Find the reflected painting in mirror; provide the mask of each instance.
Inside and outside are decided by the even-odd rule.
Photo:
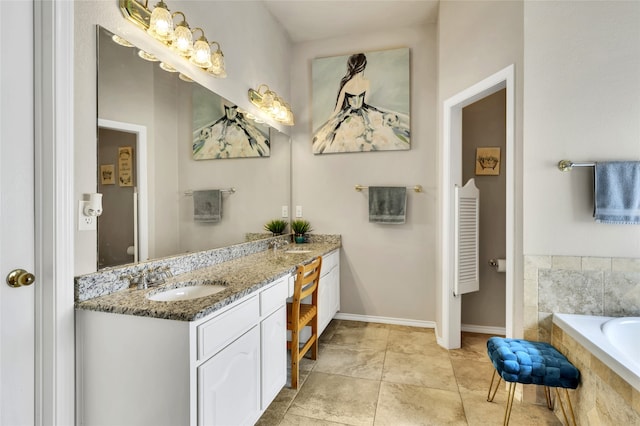
[[[216,248],[244,242],[246,234],[262,232],[265,221],[280,215],[283,206],[290,206],[290,176],[291,146],[289,137],[266,125],[247,119],[231,100],[225,99],[200,85],[160,67],[159,63],[142,59],[136,47],[125,47],[115,43],[111,32],[98,26],[98,147],[97,174],[112,175],[109,179],[98,176],[99,192],[104,193],[103,202],[104,211],[98,222],[98,269],[135,262]],[[194,191],[220,191],[220,221],[195,221]],[[130,186],[121,186],[118,181],[121,171],[118,154],[124,147],[131,155]],[[215,137],[218,133],[228,136],[223,140]]]

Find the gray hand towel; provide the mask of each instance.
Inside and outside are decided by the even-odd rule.
[[[406,220],[406,187],[369,187],[369,222],[377,223],[396,224],[404,224]]]
[[[594,219],[599,223],[622,224],[640,224],[640,161],[617,161],[615,162],[599,162],[595,164],[594,173]]]
[[[218,222],[221,220],[222,210],[222,205],[221,190],[201,190],[199,191],[193,191],[194,211],[194,221],[201,222]]]

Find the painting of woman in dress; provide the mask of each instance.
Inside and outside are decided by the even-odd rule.
[[[237,107],[216,94],[203,87],[197,85],[192,87],[193,138],[192,147],[193,159],[199,160],[256,157],[266,157],[270,156],[269,130],[265,125],[256,123],[243,115]]]
[[[410,150],[409,87],[409,49],[396,49],[388,51],[361,53],[339,57],[316,59],[313,64],[313,154],[393,150]],[[346,62],[346,73],[340,77],[342,71]],[[337,94],[330,87],[338,87]]]

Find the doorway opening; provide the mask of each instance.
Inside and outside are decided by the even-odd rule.
[[[147,194],[146,169],[146,127],[122,122],[98,119],[98,192],[103,194],[103,213],[98,219],[97,257],[98,269],[146,260],[148,256]]]
[[[442,277],[440,289],[440,316],[439,320],[441,333],[438,337],[438,343],[448,349],[460,348],[461,339],[462,309],[462,296],[454,295],[453,288],[455,273],[454,239],[455,235],[454,212],[454,187],[464,185],[462,164],[463,154],[463,108],[504,90],[505,125],[504,150],[501,155],[504,166],[501,170],[505,179],[505,215],[504,226],[505,236],[504,253],[505,265],[504,304],[505,320],[504,334],[509,337],[513,336],[514,318],[514,274],[516,258],[515,241],[515,138],[514,134],[515,118],[514,65],[510,66],[481,81],[445,101],[443,107],[443,143],[441,151],[441,183],[442,209],[441,214],[442,234],[441,239],[442,261]],[[483,204],[483,196],[481,192],[479,204]],[[481,240],[489,236],[480,235]]]

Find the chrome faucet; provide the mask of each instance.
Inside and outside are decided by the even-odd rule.
[[[136,285],[138,289],[147,289],[148,287],[158,285],[164,283],[169,278],[173,276],[172,272],[168,266],[158,267],[151,270],[143,270],[136,274],[123,275],[121,279],[129,281],[129,287]]]
[[[286,240],[282,239],[277,239],[279,240],[274,240],[269,243],[268,248],[273,248],[273,251],[276,252],[278,248],[282,247],[288,244],[288,243]]]

